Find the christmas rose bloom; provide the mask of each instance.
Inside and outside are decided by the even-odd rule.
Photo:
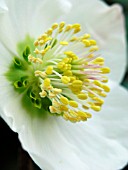
[[[67,1],[59,0],[24,0],[20,1],[16,0],[0,0],[0,90],[0,114],[13,131],[17,132],[22,145],[41,169],[46,170],[115,170],[123,168],[128,163],[128,119],[127,108],[128,94],[126,90],[118,84],[122,81],[126,65],[126,47],[124,26],[124,22],[121,7],[118,5],[108,6],[100,0],[65,0]],[[105,96],[112,89],[105,100]],[[111,73],[106,76],[111,70]]]

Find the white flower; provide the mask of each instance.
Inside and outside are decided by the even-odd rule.
[[[126,90],[119,85],[123,77],[125,71],[126,55],[126,50],[124,24],[122,13],[119,5],[115,5],[110,7],[98,0],[78,0],[68,0],[64,1],[60,0],[26,0],[19,1],[17,0],[0,0],[0,90],[0,115],[5,120],[12,130],[18,133],[23,147],[30,155],[40,168],[46,170],[95,170],[116,170],[122,168],[128,161],[128,126],[127,128],[128,121],[127,108],[128,94]],[[111,74],[109,75],[111,92],[106,99],[101,112],[93,115],[92,119],[86,122],[73,123],[66,121],[60,117],[49,115],[45,117],[41,114],[35,114],[35,110],[28,111],[25,109],[30,108],[28,101],[24,101],[22,95],[13,88],[20,85],[16,82],[12,86],[12,81],[7,80],[5,73],[7,73],[13,60],[17,65],[20,64],[16,57],[23,50],[24,44],[22,43],[27,35],[36,38],[54,23],[62,21],[63,19],[67,23],[74,23],[79,22],[85,30],[85,31],[90,33],[96,39],[101,50],[101,54],[105,57],[106,65],[111,68]],[[35,61],[33,57],[28,57],[31,62]],[[45,95],[45,91],[42,91],[41,96]],[[20,72],[13,72],[19,76]],[[11,76],[11,80],[16,77]],[[29,107],[24,108],[24,104]],[[17,45],[19,50],[21,51],[17,51]],[[25,79],[21,80],[25,83]],[[43,61],[38,60],[39,63]],[[35,73],[38,75],[39,71]]]

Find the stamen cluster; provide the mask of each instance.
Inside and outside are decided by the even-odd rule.
[[[49,107],[51,114],[55,114],[63,116],[64,119],[74,122],[84,121],[91,117],[89,110],[100,111],[101,107],[104,102],[103,97],[106,97],[106,92],[110,92],[110,88],[105,84],[108,80],[105,74],[109,73],[110,69],[108,67],[104,67],[104,58],[101,57],[101,55],[97,54],[98,48],[97,44],[95,40],[91,38],[90,34],[85,34],[81,36],[77,36],[75,35],[81,31],[81,27],[79,23],[73,24],[65,24],[65,21],[60,23],[54,23],[51,27],[34,42],[35,48],[34,55],[30,54],[28,57],[28,61],[32,63],[34,71],[35,76],[39,79],[39,84],[40,90],[39,94],[40,98],[47,98],[51,101],[51,105]]]

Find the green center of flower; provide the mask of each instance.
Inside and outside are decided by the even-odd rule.
[[[57,115],[61,116],[66,120],[74,122],[84,121],[91,117],[90,110],[100,111],[101,107],[104,102],[103,97],[106,97],[106,92],[110,91],[109,87],[105,84],[108,80],[105,74],[110,72],[110,69],[108,67],[104,67],[104,60],[98,53],[97,55],[98,48],[95,40],[91,38],[90,34],[85,34],[81,36],[75,36],[82,30],[80,24],[67,25],[65,22],[58,23],[60,24],[55,23],[43,34],[34,42],[35,49],[31,53],[29,45],[29,42],[24,50],[22,48],[22,58],[14,57],[13,61],[10,66],[9,70],[6,74],[8,80],[12,82],[12,84],[17,92],[22,93],[26,95],[30,103],[30,108],[32,104],[32,106],[39,109],[41,113],[41,110],[46,110],[53,115]]]

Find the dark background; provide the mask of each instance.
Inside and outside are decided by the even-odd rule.
[[[40,170],[34,163],[30,158],[27,153],[22,150],[20,144],[19,140],[18,142],[18,137],[16,133],[12,132],[5,122],[0,118],[0,170]],[[128,0],[105,0],[108,4],[119,3],[123,6],[125,16],[126,20],[126,29],[128,29]],[[124,86],[127,88],[128,88],[128,71],[127,71],[123,81],[122,84]],[[128,166],[123,169],[124,170],[126,170],[128,167]],[[128,33],[127,35],[127,40],[128,38]]]

